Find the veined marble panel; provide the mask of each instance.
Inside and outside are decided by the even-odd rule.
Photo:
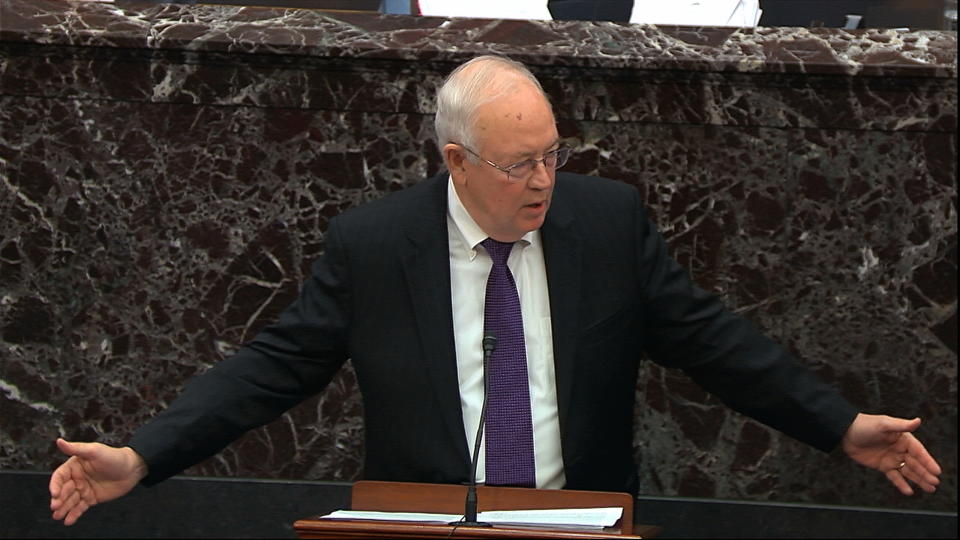
[[[555,104],[561,134],[576,151],[566,168],[637,184],[677,257],[696,279],[797,354],[865,411],[924,417],[921,436],[945,467],[941,491],[904,500],[879,474],[860,469],[838,454],[825,456],[731,412],[680,374],[646,363],[638,381],[636,445],[642,493],[944,510],[956,509],[956,268],[956,32],[655,27],[612,23],[492,21],[229,7],[2,0],[0,15],[0,469],[48,470],[61,461],[51,441],[57,436],[122,444],[131,431],[170,402],[188,378],[227,356],[288,304],[322,245],[327,219],[343,210],[401,188],[441,169],[432,130],[433,90],[454,65],[477,54],[495,51],[529,63]],[[362,411],[353,373],[346,368],[322,397],[311,399],[269,426],[253,431],[218,456],[187,471],[203,475],[350,480],[362,474]]]

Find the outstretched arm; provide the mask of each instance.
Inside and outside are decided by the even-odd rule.
[[[71,457],[53,472],[49,483],[52,517],[57,520],[63,520],[65,525],[73,525],[86,510],[94,505],[118,498],[129,492],[147,473],[147,467],[142,458],[129,447],[116,448],[99,443],[76,443],[58,439],[56,443],[60,451]]]
[[[860,464],[883,472],[891,483],[906,495],[913,495],[912,483],[929,493],[934,492],[939,483],[940,467],[924,446],[912,433],[921,425],[920,417],[909,420],[882,415],[869,415],[860,413],[856,417],[843,438],[842,447],[848,456]]]

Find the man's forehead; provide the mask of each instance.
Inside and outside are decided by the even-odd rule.
[[[499,95],[478,107],[474,121],[474,128],[480,144],[488,151],[492,151],[499,155],[500,159],[523,158],[544,153],[556,145],[559,138],[552,109],[546,97],[529,81],[523,81],[510,90]]]

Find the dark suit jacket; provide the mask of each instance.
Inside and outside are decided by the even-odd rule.
[[[350,211],[330,221],[324,254],[315,264],[297,302],[237,354],[194,380],[172,407],[136,433],[130,444],[151,467],[146,484],[157,482],[217,452],[248,429],[262,425],[323,388],[346,359],[353,361],[364,401],[366,445],[364,477],[383,480],[458,483],[468,479],[470,461],[460,405],[453,334],[446,215],[446,174]],[[542,234],[551,308],[562,453],[568,489],[636,491],[636,471],[632,448],[635,387],[642,351],[662,365],[679,368],[735,409],[826,451],[837,444],[857,411],[743,319],[725,310],[715,298],[696,288],[674,260],[644,209],[636,189],[622,183],[560,172]]]

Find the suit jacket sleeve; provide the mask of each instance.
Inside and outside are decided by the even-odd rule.
[[[703,388],[717,396],[732,408],[812,446],[827,452],[837,445],[858,411],[833,388],[823,382],[782,348],[766,337],[750,322],[726,309],[717,298],[695,286],[681,267],[668,255],[665,241],[650,220],[639,209],[637,223],[638,252],[641,263],[641,301],[644,306],[645,348],[654,360],[666,366],[681,368]]]
[[[336,218],[328,228],[325,253],[314,263],[310,277],[303,286],[297,301],[284,311],[277,322],[263,331],[237,353],[191,381],[169,408],[135,433],[129,445],[145,459],[150,471],[142,483],[149,485],[159,482],[213,455],[247,431],[270,422],[292,407],[324,388],[347,357],[345,333],[349,316],[347,273],[344,268],[339,231]]]

